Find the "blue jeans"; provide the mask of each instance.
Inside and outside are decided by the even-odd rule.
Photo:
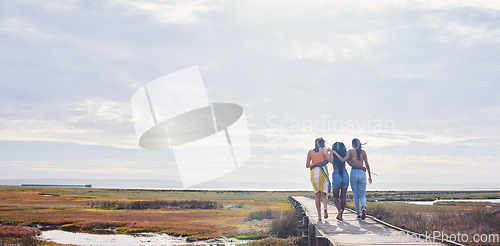
[[[351,169],[350,181],[352,189],[353,195],[356,211],[358,213],[362,212],[361,211],[361,206],[366,206],[366,186],[367,184],[366,175],[364,171],[360,169],[353,169],[355,168]]]
[[[332,175],[333,185],[334,190],[342,187],[347,188],[349,187],[349,177],[348,173],[346,169],[344,169],[343,172],[343,176],[340,176],[340,172],[339,170],[335,170]]]

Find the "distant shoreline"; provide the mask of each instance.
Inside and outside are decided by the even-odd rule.
[[[212,181],[192,187],[183,188],[181,180],[147,180],[107,179],[60,179],[40,178],[38,179],[0,179],[0,185],[14,185],[29,184],[52,185],[80,185],[85,184],[90,185],[94,188],[113,189],[137,189],[160,190],[198,190],[223,191],[227,190],[236,191],[312,191],[313,189],[310,183],[306,180],[302,183],[268,183],[255,181],[251,182]],[[383,182],[375,182],[367,187],[367,191],[463,191],[486,190],[500,190],[500,183],[485,183],[455,184],[423,183],[384,182]]]
[[[127,191],[125,190],[138,191],[156,191],[160,192],[163,191],[167,192],[171,191],[190,192],[236,192],[234,193],[243,192],[308,192],[313,190],[309,189],[242,189],[214,188],[152,188],[144,187],[146,188],[138,187],[98,187],[94,186],[90,187],[77,187],[80,185],[66,184],[56,184],[34,185],[1,184],[0,186],[4,186],[38,188],[66,188],[89,189],[97,189],[120,190]],[[436,192],[440,193],[447,192],[463,192],[472,193],[477,192],[481,193],[496,192],[500,192],[500,188],[465,188],[463,189],[388,189],[368,190],[367,193],[388,192],[422,192],[420,193]]]

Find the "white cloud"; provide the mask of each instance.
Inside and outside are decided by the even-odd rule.
[[[130,103],[119,103],[115,101],[105,101],[100,99],[94,100],[87,99],[82,102],[75,105],[69,105],[69,109],[70,108],[75,111],[75,114],[81,113],[81,115],[69,119],[69,121],[73,123],[77,123],[82,121],[103,122],[110,122],[107,124],[116,124],[131,123]]]
[[[381,36],[381,34],[375,31],[369,31],[357,34],[348,34],[336,33],[330,34],[326,40],[322,43],[313,42],[311,43],[305,43],[302,41],[296,41],[294,44],[291,52],[299,59],[310,58],[321,58],[331,63],[337,62],[348,59],[359,59],[367,61],[373,58],[373,51],[377,45],[383,44],[385,42]]]
[[[132,174],[136,177],[161,178],[162,179],[171,177],[171,175],[168,171],[162,170],[155,168],[148,169],[144,168],[131,168],[109,167],[87,168],[72,168],[50,167],[52,168],[45,167],[41,167],[31,166],[20,168],[24,170],[44,172],[53,173],[58,176],[72,178],[77,178],[81,175],[86,174],[84,175],[94,174],[94,173],[102,175],[108,174],[121,175],[128,175]],[[78,176],[73,174],[78,173]]]
[[[302,59],[310,57],[322,57],[326,59],[326,60],[330,62],[334,62],[335,61],[335,57],[333,49],[327,45],[314,43],[310,44],[304,44],[296,43],[293,48],[293,52],[298,59]]]
[[[446,183],[477,183],[497,182],[497,175],[500,171],[500,168],[493,157],[470,157],[442,155],[416,155],[378,154],[369,154],[369,161],[373,172],[377,173],[377,179],[386,182]]]
[[[491,9],[500,9],[500,5],[497,1],[481,0],[477,1],[457,0],[442,0],[438,1],[428,0],[404,1],[385,0],[377,1],[360,0],[346,1],[340,0],[332,2],[332,1],[325,0],[324,3],[331,3],[343,5],[354,6],[365,9],[373,11],[381,11],[387,8],[396,8],[410,6],[417,8],[439,9],[446,8],[469,7],[477,7]]]
[[[13,35],[23,39],[35,40],[42,41],[40,40],[47,41],[56,41],[52,36],[47,34],[41,30],[33,23],[26,19],[15,17],[8,17],[0,22],[0,32],[5,33],[3,34]]]
[[[24,1],[29,3],[30,4],[39,4],[46,10],[53,13],[59,13],[64,12],[64,13],[77,11],[81,9],[80,6],[81,1],[77,0],[66,0],[62,1],[56,0],[47,0],[42,2],[34,1]]]
[[[146,1],[124,0],[115,0],[114,3],[120,5],[126,6],[129,10],[129,12],[143,13],[148,15],[152,15],[157,21],[167,24],[172,23],[192,23],[201,21],[203,19],[200,15],[213,10],[217,8],[212,1],[199,0],[179,1],[180,0],[166,2],[162,1]]]
[[[24,113],[23,118],[12,118],[0,119],[0,134],[3,140],[18,141],[49,141],[75,143],[91,145],[97,145],[112,146],[126,148],[137,148],[135,135],[133,131],[133,126],[129,103],[120,103],[113,101],[107,101],[98,99],[94,100],[89,99],[82,102],[62,106],[58,105],[50,105],[46,108],[34,108]],[[49,115],[54,111],[62,113],[61,117],[54,119],[37,118],[36,115],[41,113],[42,116]],[[40,109],[46,110],[44,112],[39,112]]]
[[[56,162],[44,161],[2,161],[0,164],[0,166],[20,167],[24,167],[29,166],[33,167],[50,168],[58,166]]]

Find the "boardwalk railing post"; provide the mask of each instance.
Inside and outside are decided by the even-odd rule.
[[[298,216],[302,216],[302,220],[297,222],[297,233],[300,238],[301,236],[301,243],[302,245],[309,244],[309,237],[308,232],[309,228],[308,227],[310,222],[308,217],[301,205],[296,199],[290,196],[289,195],[288,200],[292,206]]]
[[[328,238],[321,236],[320,237],[316,237],[316,246],[329,246],[329,243]]]
[[[315,228],[314,224],[310,223],[308,227],[308,245],[311,246],[316,246],[316,235]]]

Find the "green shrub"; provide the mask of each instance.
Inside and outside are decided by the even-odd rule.
[[[468,234],[471,239],[473,234],[494,234],[498,235],[498,228],[500,228],[500,216],[496,216],[490,212],[487,208],[479,206],[479,205],[470,210],[463,210],[459,212],[451,213],[438,212],[428,215],[418,212],[413,211],[409,208],[387,208],[379,204],[370,207],[369,214],[374,216],[379,219],[404,229],[424,234],[427,232],[440,231],[447,234],[452,234],[458,232],[462,234]],[[478,245],[472,243],[469,245]]]
[[[280,216],[280,212],[274,211],[269,209],[267,210],[258,210],[260,211],[251,212],[249,216],[248,215],[247,220],[255,220],[272,219]]]
[[[297,236],[297,223],[299,220],[299,216],[292,212],[283,212],[280,217],[275,219],[272,221],[270,230],[271,234],[279,238],[287,238],[293,236]]]
[[[285,239],[281,238],[268,238],[257,241],[247,243],[246,245],[249,246],[274,246],[278,245],[283,246],[296,246],[300,245],[300,238],[296,237],[290,237]]]

